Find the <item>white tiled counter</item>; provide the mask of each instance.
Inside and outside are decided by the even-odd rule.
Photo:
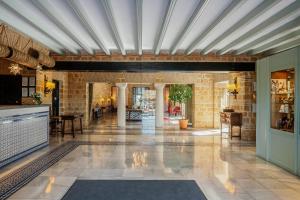
[[[0,167],[1,167],[26,155],[38,149],[48,145],[49,140],[48,136],[49,128],[49,106],[0,106]]]

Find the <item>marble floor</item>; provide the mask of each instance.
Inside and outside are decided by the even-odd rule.
[[[247,199],[272,200],[282,199],[287,200],[300,199],[300,179],[276,166],[265,161],[255,156],[255,144],[236,140],[232,142],[220,136],[218,130],[212,129],[203,130],[191,129],[182,132],[174,125],[166,120],[167,127],[163,129],[154,129],[150,122],[144,124],[140,123],[129,123],[126,129],[117,128],[113,117],[92,124],[82,135],[76,135],[75,141],[91,141],[100,143],[93,145],[81,145],[45,171],[10,197],[11,200],[39,199],[61,199],[76,179],[103,179],[107,180],[116,179],[136,179],[163,180],[182,179],[195,180],[208,199],[215,200]],[[7,173],[52,148],[72,139],[71,135],[66,135],[64,139],[57,136],[51,136],[50,146],[0,171],[2,175]]]

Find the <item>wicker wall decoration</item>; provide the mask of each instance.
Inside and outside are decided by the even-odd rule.
[[[38,64],[41,64],[47,67],[54,67],[55,64],[55,60],[49,56],[49,50],[41,44],[32,40],[28,37],[14,30],[8,26],[4,24],[0,24],[0,58],[5,58],[15,62],[31,68],[35,69]],[[33,57],[30,51],[37,52],[37,55]]]
[[[0,57],[7,57],[9,55],[10,51],[11,50],[7,47],[6,46],[0,45]]]
[[[20,51],[15,49],[11,49],[12,51],[10,55],[12,55],[6,58],[8,59],[15,62],[31,68],[34,68],[34,70],[39,63],[37,59],[33,58],[27,54],[24,53]]]

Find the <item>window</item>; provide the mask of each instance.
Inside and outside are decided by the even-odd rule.
[[[140,105],[140,103],[142,100],[143,96],[145,92],[145,90],[149,90],[149,88],[147,87],[133,87],[132,90],[132,99],[133,97],[132,102],[133,100],[132,105]]]
[[[29,97],[34,93],[36,92],[36,77],[22,77],[22,97]]]

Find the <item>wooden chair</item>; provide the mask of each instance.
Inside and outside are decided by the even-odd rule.
[[[174,112],[176,116],[181,115],[181,110],[179,106],[177,106],[173,109],[173,113]]]

